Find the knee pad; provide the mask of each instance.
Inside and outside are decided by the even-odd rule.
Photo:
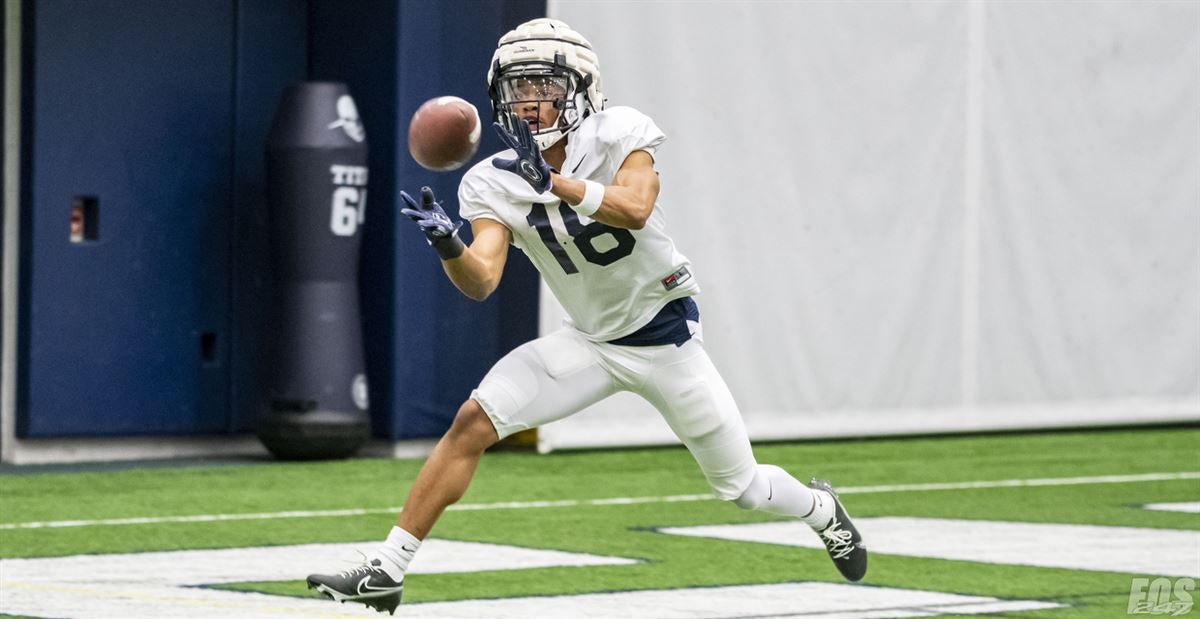
[[[758,465],[754,477],[746,490],[733,501],[739,508],[750,510],[756,510],[766,503],[770,494],[770,485],[763,469],[764,465]]]
[[[473,399],[468,399],[460,406],[453,423],[445,435],[453,439],[464,440],[472,445],[479,446],[481,451],[499,440],[499,434],[494,422],[479,403]]]

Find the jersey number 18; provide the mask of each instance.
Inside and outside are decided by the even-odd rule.
[[[580,252],[588,262],[601,266],[606,266],[631,254],[636,241],[631,231],[606,225],[595,221],[585,225],[580,222],[575,211],[560,201],[557,206],[567,232],[571,236]],[[564,248],[559,242],[550,223],[547,211],[549,205],[534,203],[526,219],[529,224],[536,229],[540,238],[567,274],[574,274],[580,272]],[[596,239],[606,234],[611,235],[617,244],[604,251],[597,250],[594,245]]]

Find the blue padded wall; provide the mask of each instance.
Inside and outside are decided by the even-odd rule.
[[[265,376],[266,347],[263,341],[271,296],[265,173],[265,145],[272,119],[282,93],[288,85],[307,78],[307,56],[308,0],[237,0],[235,63],[232,227],[231,236],[233,259],[231,278],[232,304],[230,377],[231,409],[230,431],[246,431],[252,429],[262,401]]]
[[[227,433],[251,430],[262,395],[263,325],[271,298],[263,165],[264,140],[280,93],[290,83],[304,79],[347,81],[367,126],[372,171],[360,278],[375,434],[389,439],[434,436],[446,429],[457,407],[495,360],[536,333],[537,277],[525,259],[511,259],[501,289],[485,304],[469,301],[451,287],[417,229],[396,214],[398,191],[432,184],[454,214],[459,173],[435,174],[420,169],[406,154],[407,120],[425,98],[453,93],[473,101],[490,122],[484,77],[495,41],[516,23],[544,14],[544,0],[454,1],[357,0],[352,4],[328,0],[24,0],[23,183],[18,435],[28,437]],[[73,244],[67,239],[71,199],[83,195],[99,199],[98,240]],[[486,128],[480,157],[501,147]]]
[[[201,3],[176,0],[42,0],[32,7],[32,40],[24,43],[32,58],[32,108],[25,117],[32,145],[26,198],[30,213],[25,235],[28,304],[22,309],[27,331],[23,368],[29,377],[17,426],[22,436],[220,431],[226,427],[227,402],[228,244],[232,115],[232,0]],[[73,245],[68,239],[69,208],[76,195],[96,196],[99,206],[99,237],[96,241]],[[219,347],[211,363],[201,362],[201,333],[215,333]]]
[[[263,141],[278,94],[287,83],[304,78],[306,1],[264,0],[40,0],[26,3],[25,162],[25,200],[23,205],[22,354],[18,433],[24,437],[219,433],[248,428],[255,410],[246,403],[256,397],[256,340],[264,302],[259,268],[265,259],[262,183]],[[99,238],[79,245],[68,241],[69,207],[78,194],[98,198]]]

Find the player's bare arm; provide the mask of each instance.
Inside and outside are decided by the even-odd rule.
[[[659,185],[658,175],[654,169],[652,156],[644,150],[636,150],[626,157],[614,178],[613,185],[607,187],[594,181],[571,179],[557,173],[552,165],[561,165],[565,154],[565,144],[559,143],[541,152],[531,129],[539,125],[538,121],[532,124],[526,119],[510,114],[506,125],[498,122],[495,126],[499,138],[518,155],[512,159],[494,159],[493,165],[522,177],[531,187],[540,192],[548,192],[564,200],[581,214],[611,226],[635,230],[644,228],[657,200]]]
[[[443,268],[454,285],[469,298],[480,301],[486,299],[497,287],[505,264],[511,232],[502,224],[493,220],[479,219],[471,224],[475,239],[471,246],[467,247],[458,237],[458,230],[463,222],[451,220],[435,197],[431,188],[423,186],[419,202],[404,191],[399,192],[403,201],[407,206],[400,211],[414,221],[424,232],[428,242],[442,260]]]
[[[612,185],[603,187],[603,193],[599,208],[590,217],[595,220],[614,227],[637,230],[643,229],[654,208],[660,189],[659,176],[653,165],[653,157],[645,151],[639,150],[629,154],[616,174]],[[553,173],[550,192],[574,206],[584,201],[587,188],[586,182]]]
[[[458,257],[442,260],[443,269],[453,284],[466,296],[477,301],[484,301],[498,286],[506,261],[510,239],[510,233],[507,227],[500,223],[490,219],[480,218],[471,223],[474,240]]]

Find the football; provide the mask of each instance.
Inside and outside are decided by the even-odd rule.
[[[448,171],[456,169],[468,162],[478,149],[481,132],[481,124],[477,109],[470,103],[456,96],[443,96],[431,99],[423,103],[411,119],[408,134],[408,145],[411,156],[424,168],[434,171]]]

